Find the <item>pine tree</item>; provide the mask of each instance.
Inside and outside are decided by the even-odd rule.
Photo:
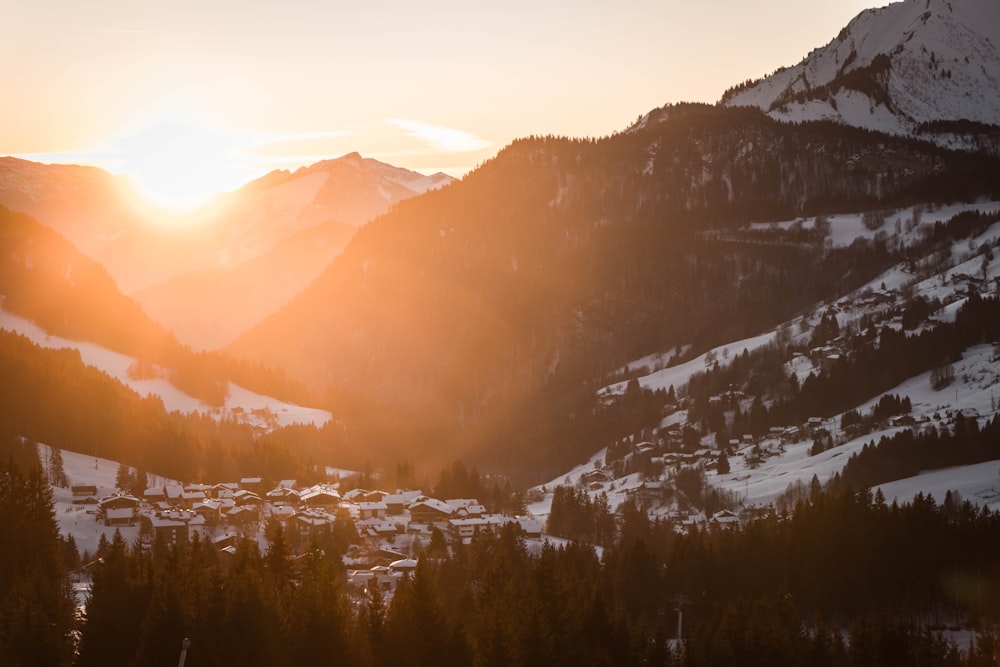
[[[728,474],[731,469],[729,461],[728,456],[725,450],[723,449],[719,457],[717,465],[717,472],[720,474]]]
[[[64,463],[60,448],[51,448],[49,459],[49,477],[50,483],[57,487],[64,488],[69,487],[69,482],[64,469]]]

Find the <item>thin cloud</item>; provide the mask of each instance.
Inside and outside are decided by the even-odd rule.
[[[387,119],[387,122],[400,128],[410,135],[426,143],[437,150],[447,152],[467,152],[483,149],[490,146],[491,142],[465,131],[410,119]]]

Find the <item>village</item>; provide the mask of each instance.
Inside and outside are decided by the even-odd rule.
[[[421,490],[380,491],[355,488],[341,493],[341,482],[333,481],[301,487],[292,479],[268,485],[261,477],[244,477],[237,482],[181,484],[170,480],[155,484],[139,495],[98,483],[75,483],[56,496],[70,497],[71,508],[64,500],[60,523],[69,534],[82,534],[90,522],[105,539],[116,530],[147,549],[156,544],[169,546],[196,538],[210,541],[223,559],[234,556],[238,543],[245,537],[265,551],[269,545],[268,535],[279,526],[294,555],[299,555],[314,547],[338,544],[346,547],[342,559],[347,569],[347,588],[359,594],[374,583],[390,595],[399,579],[416,569],[418,557],[436,541],[447,546],[501,530],[511,524],[526,540],[541,541],[544,522],[529,516],[491,513],[474,497],[442,500],[426,496]],[[73,518],[72,528],[68,528],[67,515]],[[78,578],[87,579],[85,570]]]

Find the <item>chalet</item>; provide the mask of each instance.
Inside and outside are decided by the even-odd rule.
[[[189,491],[185,490],[181,495],[180,500],[180,506],[188,509],[192,508],[194,504],[206,500],[206,495],[204,491]]]
[[[386,511],[388,515],[400,515],[415,498],[408,500],[404,493],[396,493],[394,494],[389,494],[384,497],[383,502],[386,506]]]
[[[97,486],[92,484],[77,484],[71,486],[71,492],[73,497],[95,497],[97,494]]]
[[[713,515],[710,520],[710,523],[714,526],[731,529],[739,526],[740,520],[736,514],[728,510],[721,510]]]
[[[106,526],[117,525],[134,525],[137,518],[140,501],[131,495],[115,495],[101,499],[98,504],[100,518]]]
[[[271,518],[279,521],[287,528],[289,527],[297,514],[297,512],[295,508],[289,505],[278,505],[272,507],[270,513]]]
[[[212,496],[218,499],[232,498],[235,491],[239,490],[239,486],[235,483],[218,483],[212,486]]]
[[[444,501],[451,507],[456,510],[456,514],[460,517],[474,517],[483,515],[487,509],[476,499],[448,499]]]
[[[260,494],[260,493],[264,493],[264,488],[263,479],[260,477],[243,477],[239,482],[239,488],[242,490],[248,491]]]
[[[580,477],[580,479],[584,484],[599,483],[605,483],[612,480],[612,474],[604,469],[595,469],[584,472]]]
[[[541,535],[543,527],[542,522],[534,518],[518,516],[516,520],[523,534],[528,537],[538,537]]]
[[[309,507],[336,507],[342,500],[340,493],[333,486],[326,484],[319,484],[303,490],[299,495],[300,502]]]
[[[417,560],[406,558],[391,562],[388,567],[394,573],[400,574],[404,576],[410,576],[417,568],[418,565]]]
[[[225,518],[230,525],[237,526],[248,526],[258,521],[259,517],[259,508],[255,505],[251,504],[242,506],[235,506],[224,512]]]
[[[450,534],[457,539],[463,539],[472,538],[491,530],[491,523],[485,518],[478,517],[476,518],[455,518],[448,521]]]
[[[166,497],[163,486],[151,487],[146,489],[143,493],[143,499],[152,504],[160,501],[164,501]]]
[[[192,509],[193,511],[204,518],[207,525],[214,525],[221,522],[224,507],[222,500],[203,500],[193,504]]]
[[[334,518],[325,512],[313,510],[296,515],[293,522],[297,533],[301,539],[306,540],[318,539],[323,536],[327,536],[331,534],[333,530]]]
[[[343,494],[343,499],[346,500],[357,503],[363,501],[370,491],[364,489],[356,488],[348,491]]]
[[[409,510],[412,523],[432,524],[438,522],[445,522],[449,520],[453,513],[453,508],[445,502],[437,499],[422,497],[422,499],[410,505]]]
[[[287,504],[298,504],[300,501],[300,494],[293,489],[279,486],[266,493],[267,502]]]
[[[176,505],[180,505],[184,492],[183,486],[177,484],[164,485],[164,494],[168,503]]]
[[[364,532],[369,536],[373,538],[390,538],[400,532],[399,526],[387,520],[371,519],[364,523]]]
[[[237,507],[252,505],[257,505],[258,507],[261,503],[261,498],[257,493],[242,489],[234,493],[232,500],[233,499]]]
[[[205,524],[204,518],[191,511],[180,510],[142,514],[141,519],[144,530],[149,531],[156,540],[162,539],[168,545],[176,544],[180,541],[186,541],[192,531],[202,531]]]
[[[387,507],[385,503],[380,501],[376,502],[365,501],[358,503],[359,513],[360,520],[375,519],[380,519],[385,517],[387,513]]]

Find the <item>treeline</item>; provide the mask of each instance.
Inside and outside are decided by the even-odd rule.
[[[0,432],[0,574],[0,664],[49,666],[70,665],[73,654],[73,600],[66,575],[65,550],[56,525],[50,487],[42,471],[34,447]]]
[[[292,435],[302,429],[280,430],[259,437],[250,426],[201,414],[168,413],[158,397],[143,397],[101,371],[82,363],[78,350],[40,348],[25,337],[0,330],[0,377],[5,378],[0,388],[0,421],[3,432],[63,449],[115,460],[167,477],[184,480],[231,480],[247,475],[264,475],[272,479],[298,478],[304,481],[318,477],[312,456],[331,446],[335,431],[306,440],[300,445]]]
[[[857,488],[865,488],[891,481],[917,475],[922,471],[965,465],[1000,459],[1000,418],[995,417],[980,430],[977,418],[967,418],[957,413],[952,430],[939,431],[935,429],[917,433],[909,429],[890,436],[883,436],[876,445],[873,441],[865,445],[861,451],[851,455],[840,475],[842,483]]]
[[[262,554],[251,540],[238,543],[235,556],[221,555],[203,541],[141,550],[116,539],[101,546],[77,664],[174,664],[181,636],[192,638],[187,664],[291,665],[336,662],[359,665],[845,665],[995,665],[1000,614],[1000,575],[992,557],[1000,546],[1000,516],[965,503],[940,505],[921,495],[910,504],[890,506],[868,493],[817,494],[782,520],[763,520],[743,528],[678,535],[668,523],[649,519],[643,511],[628,502],[617,515],[616,540],[598,557],[592,547],[577,543],[531,550],[511,527],[421,559],[413,578],[402,580],[390,600],[376,587],[346,595],[342,567],[314,544],[295,558],[282,531],[272,530],[270,547]],[[937,632],[953,624],[970,625],[978,631],[970,651],[962,652]],[[682,605],[684,643],[674,646],[677,605]]]

